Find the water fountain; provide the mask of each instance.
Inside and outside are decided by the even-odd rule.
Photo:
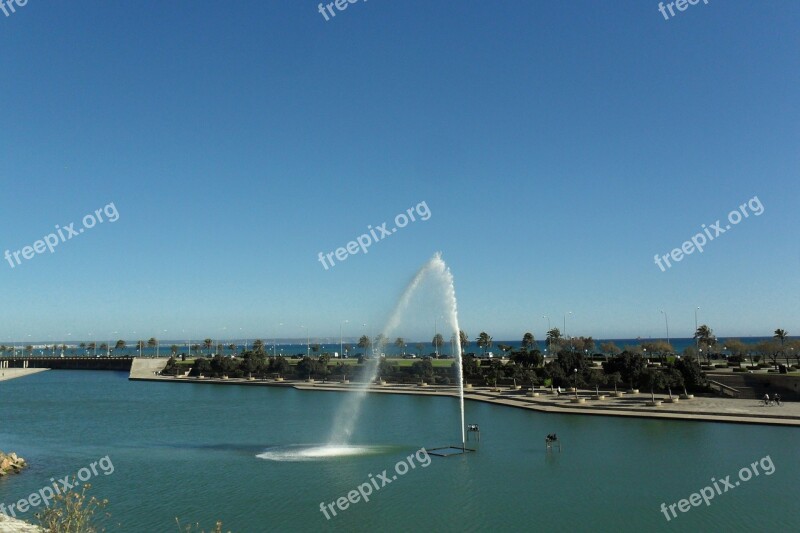
[[[444,300],[447,327],[458,337],[459,331],[454,284],[452,274],[441,257],[441,253],[437,253],[422,266],[404,290],[383,330],[386,337],[390,339],[398,327],[413,297],[422,282],[428,279],[432,281],[443,291],[442,296]],[[342,445],[347,444],[358,421],[361,408],[369,387],[376,379],[378,367],[378,361],[370,361],[366,379],[358,389],[347,397],[335,419],[333,431],[329,441],[329,445]],[[460,342],[455,342],[455,359],[457,367],[460,409],[461,449],[465,449],[465,436],[462,358]]]
[[[464,386],[461,345],[459,341],[459,329],[453,276],[438,252],[420,268],[403,292],[382,331],[386,338],[390,338],[400,325],[414,296],[423,282],[430,281],[437,290],[437,295],[443,308],[446,328],[454,333],[457,340],[454,344],[455,360],[457,370],[460,417],[460,430],[461,442],[459,446],[451,446],[430,449],[429,454],[445,456],[474,451],[466,447],[464,400]],[[367,447],[350,444],[353,432],[359,420],[362,407],[370,386],[376,380],[379,360],[367,360],[367,369],[363,381],[348,392],[341,407],[335,417],[332,432],[326,445],[287,450],[278,450],[258,456],[266,459],[281,460],[305,460],[363,453]]]

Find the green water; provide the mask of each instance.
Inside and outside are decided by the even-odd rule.
[[[744,425],[619,419],[602,417],[552,415],[471,402],[467,403],[467,422],[481,424],[482,440],[479,453],[447,458],[432,457],[427,467],[417,466],[377,491],[328,520],[319,510],[320,502],[332,502],[386,469],[391,479],[396,463],[420,449],[452,444],[458,439],[458,408],[454,399],[378,394],[368,396],[353,442],[374,447],[371,454],[301,462],[271,461],[255,457],[268,449],[284,451],[287,445],[324,444],[331,430],[330,423],[343,397],[341,393],[296,391],[292,389],[132,382],[123,373],[52,371],[0,384],[3,415],[0,424],[0,450],[19,452],[32,466],[21,475],[0,479],[0,503],[10,504],[108,454],[114,466],[113,474],[92,479],[92,493],[109,501],[108,531],[176,532],[175,517],[209,527],[218,519],[233,532],[299,531],[518,531],[544,528],[580,531],[795,531],[800,525],[795,486],[800,471],[798,429]],[[776,470],[769,477],[763,474],[668,522],[659,509],[662,502],[673,503],[730,474],[732,482],[740,469],[769,454]],[[543,436],[556,431],[565,446],[561,454],[545,454]]]

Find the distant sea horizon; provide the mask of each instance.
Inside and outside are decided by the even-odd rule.
[[[266,353],[286,356],[305,355],[307,351],[307,343],[303,340],[292,338],[270,340],[262,339]],[[404,349],[396,346],[391,342],[380,352],[390,356],[399,356],[404,353],[414,355],[425,355],[435,352],[430,341],[407,341]],[[187,340],[160,340],[158,351],[155,347],[146,347],[141,350],[141,356],[169,356],[172,345],[178,346],[178,354],[188,353]],[[646,338],[595,339],[595,353],[600,352],[600,343],[612,342],[622,350],[626,346],[634,346],[645,342],[666,341],[665,337]],[[340,352],[340,343],[329,338],[319,340],[311,339],[308,350],[311,355],[327,353],[331,354]],[[67,347],[64,356],[87,355],[103,355],[100,345],[108,341],[97,340],[97,350],[80,349],[77,343],[64,343]],[[34,349],[34,355],[52,355],[52,350],[45,353],[45,346],[51,347],[54,343],[40,341],[27,343],[17,342],[4,344],[8,347],[14,346],[21,353],[25,346],[31,345]],[[676,353],[682,353],[687,347],[695,345],[695,338],[671,338],[670,343]],[[721,351],[727,339],[737,339],[748,345],[772,339],[774,337],[728,337],[724,339],[718,339],[718,345]],[[502,344],[517,349],[521,347],[521,340],[492,340],[492,346],[485,352],[502,353],[498,346]],[[358,338],[343,338],[342,344],[350,345],[350,349],[341,351],[352,357],[364,352],[357,346]],[[112,347],[111,351],[112,355],[139,355],[139,351],[136,347],[136,341],[126,341],[126,348],[120,353]],[[220,340],[219,345],[225,347],[224,353],[230,355],[229,344],[236,344],[236,352],[241,352],[245,345],[242,340]],[[473,339],[464,353],[483,353],[483,349],[478,347]],[[445,355],[453,355],[451,344],[447,339],[439,353]],[[208,355],[209,350],[202,347],[202,342],[190,341],[192,346],[199,345],[201,354]],[[536,340],[539,351],[545,352],[547,347],[545,340]],[[62,343],[57,342],[56,356],[60,355]],[[318,344],[320,349],[315,352],[309,348]],[[247,348],[252,349],[253,340],[248,340]],[[425,346],[420,350],[416,349],[419,343]],[[197,352],[193,347],[192,356]],[[88,343],[94,341],[82,341]]]

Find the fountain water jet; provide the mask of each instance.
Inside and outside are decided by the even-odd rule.
[[[457,367],[460,415],[461,439],[461,449],[465,450],[464,382],[463,377],[462,356],[453,275],[442,259],[438,251],[433,257],[422,266],[405,289],[394,309],[383,331],[387,338],[391,338],[392,334],[400,324],[412,298],[423,280],[430,278],[438,284],[443,291],[443,302],[446,307],[446,323],[456,336],[455,349],[455,360]],[[329,445],[342,445],[348,443],[358,420],[367,389],[376,378],[379,360],[368,362],[371,367],[366,380],[356,391],[348,395],[334,422],[334,427],[329,441]]]

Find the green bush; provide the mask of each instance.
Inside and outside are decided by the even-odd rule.
[[[737,367],[738,368],[734,368],[733,371],[734,373],[739,372],[744,372],[748,371],[746,369]]]

